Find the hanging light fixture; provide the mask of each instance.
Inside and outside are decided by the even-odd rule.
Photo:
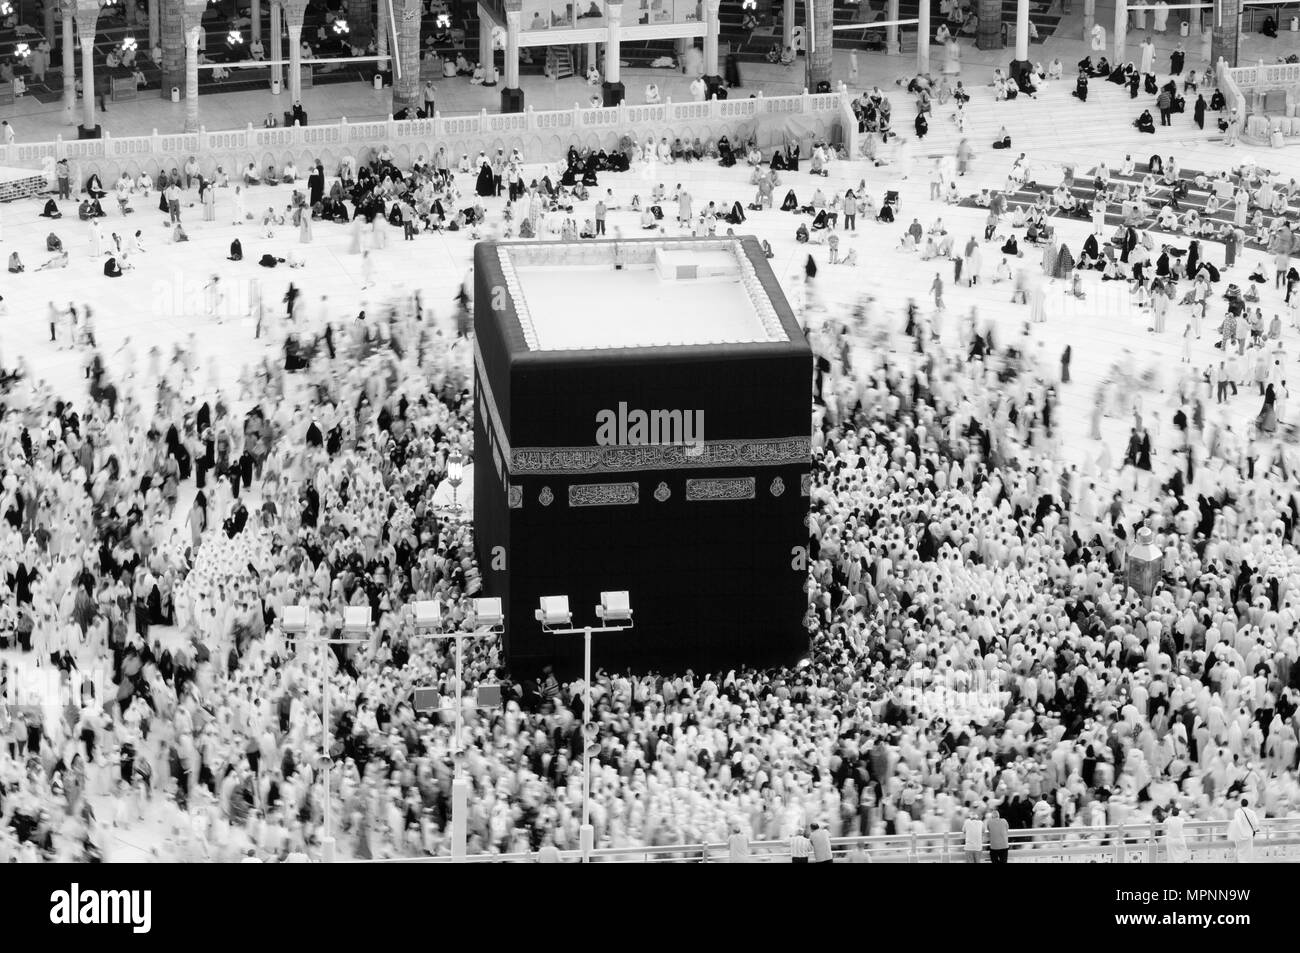
[[[341,18],[333,20],[333,32],[337,35],[342,36],[346,35],[351,31],[346,20]]]
[[[15,47],[15,56],[20,59],[24,59],[28,57],[31,51],[28,43],[18,43]]]
[[[451,25],[451,17],[447,14],[439,14],[436,19],[436,27],[439,29],[448,29]]]
[[[138,49],[137,41],[131,36],[127,36],[122,41],[121,46],[122,52],[134,51]]]
[[[227,45],[232,46],[242,45],[243,43],[242,31],[236,28],[233,28],[229,30],[226,41]]]
[[[4,0],[4,2],[0,2],[0,16],[9,16],[13,11],[12,4]]]

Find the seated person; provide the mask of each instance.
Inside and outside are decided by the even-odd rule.
[[[1048,80],[1055,81],[1062,79],[1063,69],[1059,56],[1054,58],[1048,67],[1046,75]]]
[[[176,222],[171,233],[171,239],[173,243],[189,242],[188,236],[185,232],[180,222]]]
[[[1149,110],[1144,110],[1137,120],[1132,124],[1137,128],[1139,132],[1145,133],[1154,134],[1156,130],[1152,115]]]
[[[1001,247],[1001,251],[1005,254],[1011,256],[1017,256],[1019,253],[1019,247],[1015,235],[1013,233]]]
[[[11,273],[23,273],[25,269],[17,252],[13,251],[9,257],[8,264],[8,271]]]
[[[122,277],[122,270],[116,257],[110,256],[106,261],[103,267],[103,272],[106,277]]]
[[[243,175],[243,181],[246,186],[257,185],[261,183],[261,177],[258,172],[254,163],[250,162],[246,168]]]
[[[296,166],[291,159],[283,168],[281,178],[281,182],[285,184],[292,184],[296,182],[298,175]]]
[[[1076,80],[1076,87],[1071,95],[1086,103],[1088,96],[1088,74],[1080,70]]]
[[[239,239],[235,239],[231,242],[230,249],[230,253],[228,257],[228,261],[237,262],[241,262],[243,257],[242,250],[242,244]]]
[[[999,128],[998,134],[991,146],[995,149],[1007,149],[1011,148],[1011,138],[1004,125]]]
[[[796,241],[799,243],[807,243],[809,240],[809,232],[806,226],[802,223],[796,228]]]
[[[79,219],[84,220],[106,216],[98,200],[84,199],[78,208]]]
[[[654,229],[658,227],[658,223],[649,205],[641,213],[640,221],[642,229]]]
[[[57,219],[63,217],[54,199],[51,198],[46,200],[40,216],[53,219]]]
[[[100,179],[97,174],[92,174],[88,179],[85,191],[94,199],[100,199],[106,196],[106,191],[103,187]]]
[[[38,270],[43,270],[61,268],[67,268],[69,260],[68,252],[60,248],[56,252],[53,257],[46,261]]]

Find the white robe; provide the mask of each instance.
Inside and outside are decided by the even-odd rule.
[[[1140,70],[1143,75],[1153,73],[1155,50],[1154,44],[1149,41],[1144,41],[1141,45],[1141,65]]]
[[[1169,819],[1166,823],[1166,850],[1168,863],[1187,863],[1190,859],[1190,850],[1186,839],[1184,818],[1179,815]]]
[[[1168,14],[1168,5],[1162,0],[1154,5],[1152,12],[1153,26],[1153,30],[1157,32],[1164,33],[1166,30]]]

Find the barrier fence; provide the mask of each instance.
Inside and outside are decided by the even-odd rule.
[[[1083,828],[1041,828],[1010,832],[1009,863],[1154,863],[1169,862],[1163,826],[1154,823]],[[869,863],[965,863],[962,832],[924,833],[908,835],[835,838],[831,842],[836,862],[846,861],[855,848],[861,848]],[[697,844],[627,848],[598,848],[591,851],[590,862],[677,863],[727,862],[728,852],[726,843]],[[1300,863],[1300,817],[1264,819],[1254,845],[1255,862]],[[1227,836],[1228,821],[1187,821],[1184,829],[1191,862],[1206,863],[1234,862],[1236,849]],[[391,858],[373,863],[535,863],[536,854],[485,854],[469,855],[458,862],[449,856]],[[750,844],[752,862],[790,863],[789,841],[755,841]],[[580,851],[561,851],[562,860],[574,863],[582,859]],[[980,859],[988,862],[986,849]]]
[[[423,119],[350,122],[345,118],[330,124],[268,128],[249,125],[243,129],[117,137],[106,134],[98,139],[19,143],[0,146],[0,166],[51,170],[53,162],[65,158],[118,175],[116,170],[183,161],[194,155],[200,161],[246,155],[259,164],[264,153],[301,154],[329,150],[339,157],[386,143],[395,151],[403,145],[456,144],[457,152],[532,146],[523,152],[530,161],[556,159],[571,145],[607,147],[625,133],[684,136],[735,134],[741,125],[768,117],[803,115],[821,121],[824,136],[831,137],[843,120],[844,95],[838,92],[814,94],[805,92],[799,95],[654,104],[538,111],[530,108],[520,113],[491,113]],[[231,175],[244,166],[231,164],[225,168]]]

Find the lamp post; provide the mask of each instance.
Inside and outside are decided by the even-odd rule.
[[[335,857],[335,841],[332,835],[331,748],[328,651],[330,645],[352,645],[368,643],[369,637],[358,637],[370,630],[370,609],[365,606],[349,606],[344,612],[343,638],[329,638],[322,632],[315,640],[321,646],[322,736],[322,751],[318,766],[323,770],[324,778],[322,857],[323,862],[332,863]],[[305,635],[308,630],[308,605],[285,606],[281,623],[283,631],[287,634]]]
[[[598,748],[589,734],[591,709],[591,641],[594,634],[621,632],[631,629],[633,625],[629,594],[625,591],[601,592],[601,604],[595,607],[595,614],[605,624],[600,626],[572,627],[572,613],[568,610],[568,596],[541,596],[539,609],[535,611],[535,617],[541,624],[543,631],[555,635],[582,635],[584,639],[584,681],[582,739],[583,788],[582,823],[580,830],[580,846],[583,863],[589,862],[594,845],[594,830],[590,822],[590,759]]]
[[[1133,589],[1144,599],[1150,598],[1154,592],[1161,573],[1162,553],[1159,547],[1154,544],[1154,534],[1149,527],[1143,526],[1137,532],[1134,544],[1128,550],[1126,560],[1126,575],[1127,585]]]
[[[453,639],[455,643],[455,738],[453,748],[454,776],[452,788],[452,855],[453,859],[463,859],[466,853],[469,782],[464,776],[462,744],[463,733],[464,686],[462,681],[463,663],[463,644],[465,639],[495,637],[504,632],[504,617],[500,598],[479,598],[473,600],[474,631],[440,632],[442,621],[441,603],[436,600],[422,600],[415,602],[415,628],[417,633],[432,639]]]
[[[454,511],[459,508],[457,497],[458,487],[462,484],[464,475],[464,459],[459,449],[452,449],[447,464],[447,480],[452,488],[453,496],[452,507]]]

